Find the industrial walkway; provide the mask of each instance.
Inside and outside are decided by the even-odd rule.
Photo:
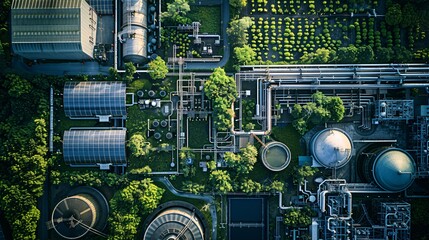
[[[210,212],[212,220],[212,231],[211,235],[212,235],[211,239],[216,240],[217,238],[217,229],[216,231],[217,223],[217,218],[216,207],[214,199],[214,197],[210,195],[200,195],[189,193],[184,192],[176,189],[169,180],[168,178],[164,177],[154,177],[153,180],[164,184],[170,192],[177,196],[187,198],[197,199],[202,200],[210,204]]]

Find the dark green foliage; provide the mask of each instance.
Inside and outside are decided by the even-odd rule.
[[[124,79],[125,81],[130,83],[131,82],[134,80],[134,74],[135,74],[137,69],[136,68],[132,62],[127,62],[129,63],[125,63],[125,72]]]
[[[397,4],[393,4],[388,7],[387,12],[385,17],[386,21],[386,23],[393,26],[396,25],[400,24],[402,21],[402,14],[401,7],[400,5],[396,3]]]
[[[387,48],[382,47],[378,48],[377,49],[375,52],[376,62],[381,63],[390,63],[392,60],[394,56],[394,52],[391,48]]]
[[[47,152],[47,127],[49,87],[50,78],[35,77],[32,79],[25,79],[18,75],[11,74],[6,76],[0,76],[1,80],[0,91],[0,102],[2,106],[0,112],[0,164],[3,166],[0,169],[0,190],[1,194],[0,203],[0,209],[12,227],[12,234],[14,239],[35,239],[37,223],[40,214],[37,208],[37,198],[43,195],[43,185],[48,164],[46,156]]]
[[[402,12],[402,22],[401,24],[403,28],[412,27],[418,25],[420,21],[420,12],[419,14],[415,6],[416,5],[414,5],[410,3],[406,3],[403,7]]]
[[[214,121],[217,128],[222,131],[226,131],[233,126],[231,120],[234,114],[231,108],[232,104],[235,100],[236,96],[236,87],[234,79],[231,77],[227,76],[224,70],[220,68],[216,68],[213,73],[210,77],[205,83],[204,87],[204,91],[208,98],[213,101],[214,117]]]
[[[286,226],[295,227],[308,227],[311,223],[311,217],[314,216],[314,212],[309,208],[298,209],[294,208],[293,209],[287,210],[287,211],[284,216],[284,223]]]
[[[230,176],[227,171],[223,170],[215,170],[210,173],[209,180],[211,181],[215,191],[225,194],[226,193],[231,192],[233,191],[232,182]]]
[[[302,56],[300,60],[302,63],[315,64],[319,64],[328,63],[332,62],[335,57],[336,54],[335,51],[329,50],[324,48],[320,48],[316,50],[316,52],[311,53],[307,53]]]
[[[227,163],[229,167],[236,171],[236,172],[239,176],[243,176],[249,174],[253,169],[254,165],[257,161],[257,157],[258,153],[256,148],[252,145],[248,144],[245,148],[240,149],[241,153],[239,154],[235,154],[231,152],[226,152],[225,155],[225,160]]]
[[[295,118],[293,125],[298,132],[302,135],[309,130],[309,125],[312,126],[325,122],[329,121],[333,121],[338,122],[342,120],[345,112],[345,107],[344,109],[343,103],[340,97],[329,97],[324,95],[320,92],[317,92],[312,95],[313,102],[310,102],[303,106],[295,104],[291,115]]]
[[[405,47],[401,46],[402,47],[394,47],[394,56],[393,61],[396,63],[406,63],[411,61],[413,56],[411,52],[407,49]]]
[[[84,170],[86,171],[64,171],[60,172],[56,171],[51,171],[51,175],[50,177],[51,183],[57,185],[63,183],[68,184],[71,186],[84,185],[98,187],[104,186],[106,185],[110,187],[119,187],[127,185],[129,181],[126,175],[120,175],[112,173],[102,171]]]
[[[318,172],[318,169],[310,166],[301,166],[303,167],[298,167],[295,169],[294,182],[298,184],[304,181],[304,179],[312,177],[314,174]]]
[[[149,213],[158,206],[159,202],[162,197],[164,190],[153,184],[151,179],[146,179],[139,181],[131,181],[128,186],[116,193],[110,201],[111,213],[109,219],[110,234],[108,239],[115,240],[121,240],[134,239],[138,231],[141,220],[141,216]]]
[[[358,48],[357,54],[356,58],[358,63],[372,63],[374,59],[374,52],[371,46],[367,45],[368,46],[362,46]]]
[[[230,26],[227,30],[227,32],[231,39],[231,43],[236,46],[241,47],[245,45],[247,43],[248,39],[247,29],[253,25],[254,23],[251,19],[250,17],[243,17],[243,18],[235,20],[230,21]]]
[[[337,62],[340,63],[355,63],[356,61],[356,56],[358,52],[358,49],[353,45],[351,45],[347,47],[342,47],[337,50]]]

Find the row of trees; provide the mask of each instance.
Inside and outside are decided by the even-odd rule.
[[[234,116],[234,112],[231,108],[232,104],[235,100],[237,95],[235,80],[231,77],[227,76],[224,70],[220,68],[216,68],[213,73],[205,83],[204,86],[204,92],[208,98],[212,100],[213,105],[214,117],[214,122],[218,130],[223,131],[229,130],[232,126],[232,117]]]
[[[313,102],[310,102],[304,105],[295,104],[292,112],[292,116],[294,117],[293,125],[298,132],[302,135],[306,133],[310,128],[312,126],[322,123],[330,121],[337,122],[341,121],[344,117],[345,109],[343,102],[340,97],[334,97],[326,96],[321,92],[317,92],[312,95]]]

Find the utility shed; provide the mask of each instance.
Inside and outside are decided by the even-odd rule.
[[[126,166],[126,153],[125,149],[126,129],[87,130],[72,130],[64,131],[63,148],[64,160],[66,164],[73,166],[101,166],[103,165]]]
[[[66,116],[70,118],[100,118],[101,116],[114,117],[121,117],[126,116],[126,85],[122,82],[94,82],[66,82],[64,88],[64,108]]]
[[[13,0],[11,10],[11,24],[12,48],[15,53],[25,58],[34,60],[41,59],[74,60],[92,59],[94,46],[96,42],[97,16],[92,7],[84,0]]]

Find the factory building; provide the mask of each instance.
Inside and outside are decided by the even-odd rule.
[[[11,38],[13,52],[27,59],[36,60],[40,59],[73,60],[92,59],[94,46],[96,42],[97,15],[93,8],[84,0],[13,0],[11,8]]]

